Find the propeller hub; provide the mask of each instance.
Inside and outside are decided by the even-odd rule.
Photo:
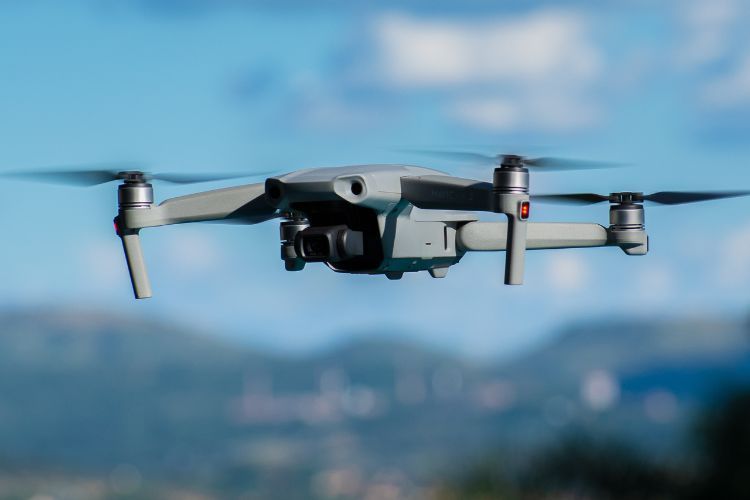
[[[141,171],[122,171],[117,173],[117,177],[122,180],[126,183],[132,183],[137,184],[146,183],[148,179],[145,173]]]
[[[614,204],[626,204],[643,203],[644,199],[644,196],[642,192],[620,192],[618,193],[611,193],[609,201]]]
[[[508,154],[500,156],[500,167],[505,168],[518,169],[525,168],[525,158],[519,155]]]

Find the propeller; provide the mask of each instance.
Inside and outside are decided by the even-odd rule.
[[[591,193],[553,194],[531,195],[533,201],[567,204],[586,205],[603,202],[618,203],[641,203],[646,201],[664,205],[674,205],[712,200],[745,196],[750,195],[750,191],[662,191],[651,194],[645,194],[638,192],[611,193],[610,195],[602,195]]]
[[[546,171],[593,169],[610,168],[624,166],[622,163],[554,157],[542,157],[532,158],[514,154],[500,154],[490,155],[476,152],[464,151],[420,150],[405,150],[413,153],[443,158],[448,160],[468,162],[496,166],[507,164]]]
[[[145,181],[156,180],[176,184],[186,184],[216,181],[271,174],[276,172],[258,172],[246,173],[242,172],[205,174],[201,173],[156,173],[144,172],[138,169],[133,169],[133,164],[109,165],[110,168],[88,168],[84,166],[71,168],[48,168],[36,170],[7,172],[0,175],[8,177],[43,182],[83,186],[93,186],[119,180],[138,180]]]

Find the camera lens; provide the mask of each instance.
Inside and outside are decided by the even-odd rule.
[[[302,244],[305,256],[311,258],[327,258],[330,254],[330,248],[327,236],[323,234],[314,234],[312,235],[305,235],[302,240]]]

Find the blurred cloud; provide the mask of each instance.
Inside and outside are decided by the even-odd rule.
[[[385,86],[402,91],[445,91],[445,109],[449,117],[464,124],[488,131],[577,129],[595,123],[598,113],[597,106],[590,97],[591,91],[602,74],[602,57],[591,37],[586,16],[578,11],[540,9],[532,12],[490,19],[418,18],[402,13],[385,13],[373,20],[373,41],[377,74]]]
[[[197,228],[176,227],[177,231],[172,231],[155,253],[159,260],[175,278],[187,273],[196,278],[200,275],[212,272],[218,272],[222,270],[222,263],[227,262],[227,256],[213,235]]]
[[[686,39],[679,49],[678,60],[682,65],[692,67],[712,62],[724,56],[729,48],[729,31],[733,24],[737,22],[741,7],[740,2],[733,0],[700,0],[688,2],[679,2],[679,16],[686,30]]]
[[[588,284],[590,276],[590,269],[588,264],[580,254],[562,253],[550,253],[547,259],[547,273],[548,283],[557,290],[566,291],[580,290]]]
[[[271,2],[264,0],[134,0],[133,3],[146,12],[156,15],[177,17],[202,16],[216,12],[233,9],[257,10],[262,9],[283,11],[288,14],[290,8],[309,11],[330,11],[335,9],[361,12],[394,8],[405,9],[415,13],[463,13],[468,11],[480,13],[485,12],[495,12],[499,9],[509,10],[527,7],[530,2],[526,0],[507,0],[501,3],[484,0],[432,0],[428,2],[421,0],[382,0],[375,2],[371,0],[327,0],[323,2],[311,2],[304,0],[278,0]],[[559,0],[555,3],[566,5],[586,5],[582,0]],[[119,5],[125,3],[120,0],[91,0],[106,5]]]
[[[423,19],[397,13],[384,14],[374,21],[374,33],[382,75],[388,84],[401,87],[449,86],[483,83],[511,83],[525,85],[555,78],[558,85],[568,82],[586,82],[598,76],[600,69],[600,57],[594,45],[589,41],[584,17],[578,13],[563,11],[539,10],[529,14],[486,20]]]
[[[699,69],[703,66],[715,66],[700,77],[702,84],[702,100],[709,108],[727,108],[739,104],[747,104],[750,100],[750,38],[746,30],[747,22],[750,18],[750,10],[747,5],[735,0],[718,0],[714,1],[692,1],[682,12],[682,21],[687,33],[678,58],[682,64],[694,69]]]
[[[548,131],[563,131],[584,128],[595,124],[601,113],[597,105],[573,96],[557,95],[550,93],[535,95],[521,96],[515,99],[507,99],[495,97],[459,99],[450,109],[450,114],[464,124],[488,131],[508,132],[520,129]]]
[[[340,132],[387,127],[420,116],[428,103],[438,123],[472,132],[566,132],[584,129],[598,123],[604,114],[597,90],[604,81],[604,57],[590,27],[589,14],[583,10],[538,8],[478,15],[470,9],[460,15],[442,13],[416,14],[406,10],[373,10],[361,18],[347,18],[354,27],[345,40],[337,40],[334,54],[317,66],[290,66],[283,63],[257,62],[233,80],[231,87],[233,95],[252,105],[255,114],[266,108],[269,122],[287,129],[292,126],[311,131],[334,130]]]
[[[695,127],[700,137],[707,145],[728,145],[745,146],[748,129],[746,115],[750,100],[750,40],[747,26],[750,16],[750,4],[737,0],[695,0],[688,3],[677,3],[677,17],[682,33],[674,57],[679,68],[686,71],[692,86],[691,102],[688,106],[696,115]]]
[[[581,383],[580,392],[582,401],[591,409],[597,411],[603,411],[609,409],[618,402],[620,395],[620,387],[615,375],[606,370],[597,369],[587,373]]]

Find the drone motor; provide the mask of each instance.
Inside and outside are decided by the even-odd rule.
[[[645,214],[642,202],[638,202],[639,196],[642,200],[642,193],[613,193],[610,195],[612,200],[618,201],[611,203],[609,211],[610,227],[611,231],[641,231],[645,230]]]
[[[147,182],[144,172],[131,171],[129,172],[120,172],[119,174],[124,182],[118,186],[118,204],[120,209],[141,208],[149,208],[154,202],[153,186]]]

